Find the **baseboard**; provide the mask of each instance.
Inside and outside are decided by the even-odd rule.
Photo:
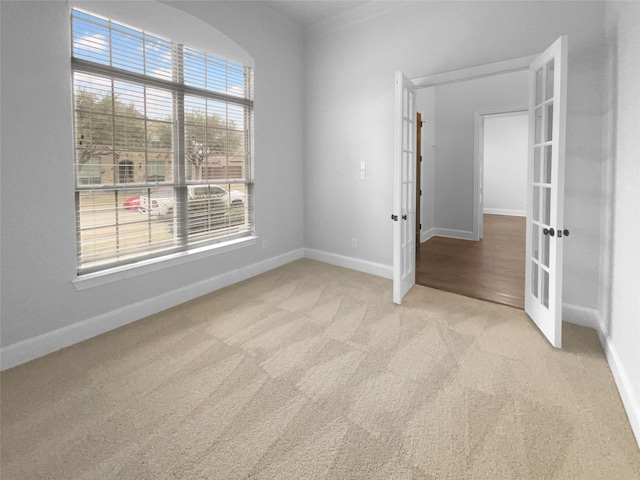
[[[441,228],[433,228],[433,236],[438,236],[450,238],[469,240],[474,240],[474,235],[472,231],[466,231],[449,229]]]
[[[604,332],[606,331],[600,314],[597,310],[568,304],[563,304],[563,321],[595,329],[597,333],[615,382],[637,443],[640,449],[640,401],[635,394],[630,378],[629,373],[621,361],[614,344],[611,340]]]
[[[104,314],[4,347],[0,349],[0,369],[5,370],[72,345],[117,328],[219,289],[247,279],[304,257],[304,249],[300,248],[284,254],[235,270],[217,276],[134,304],[125,306]]]
[[[390,279],[393,277],[393,270],[392,266],[385,265],[355,258],[331,253],[313,249],[304,248],[304,257],[337,266],[347,268],[377,276]]]
[[[503,215],[509,216],[513,216],[526,217],[526,210],[516,210],[506,209],[488,208],[484,208],[483,211],[484,214]]]
[[[564,303],[562,310],[562,321],[595,329],[597,333],[601,331],[600,320],[600,315],[598,311],[594,309]]]
[[[435,228],[431,228],[427,230],[422,232],[421,233],[421,243],[423,243],[427,241],[434,236],[435,236]]]
[[[640,400],[635,394],[629,373],[621,361],[616,348],[610,338],[603,333],[604,329],[600,328],[598,333],[606,358],[615,381],[633,433],[640,449]]]

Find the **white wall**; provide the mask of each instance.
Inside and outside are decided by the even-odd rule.
[[[256,231],[260,238],[255,245],[219,255],[202,255],[177,265],[79,291],[72,282],[76,279],[76,244],[74,200],[69,14],[69,7],[65,1],[21,2],[1,1],[1,209],[2,229],[1,252],[1,340],[3,365],[42,349],[54,349],[67,339],[72,342],[172,305],[204,293],[223,283],[222,277],[231,279],[278,264],[280,256],[303,251],[303,174],[303,133],[303,38],[300,28],[262,5],[244,2],[176,2],[174,6],[213,26],[233,40],[255,60],[255,121]],[[193,28],[199,23],[194,17],[173,8],[175,23],[184,21]],[[153,1],[144,6],[150,15],[155,11]],[[129,4],[138,2],[122,2],[123,14]],[[262,249],[262,240],[267,240],[267,249]]]
[[[604,105],[605,109],[603,187],[605,199],[602,212],[603,218],[601,263],[602,267],[601,324],[606,353],[637,439],[640,445],[640,188],[640,93],[638,88],[640,77],[640,4],[635,2],[606,2],[606,44],[607,54]]]
[[[483,213],[496,214],[526,216],[527,186],[528,134],[528,113],[504,115],[489,115],[484,117],[484,166],[483,177],[484,183],[483,194]]]
[[[435,210],[435,226],[439,229],[455,232],[473,232],[474,182],[474,113],[502,107],[526,106],[528,102],[528,71],[519,72],[466,81],[435,87],[436,113],[436,131],[435,135],[436,151],[435,178],[436,187]]]
[[[603,3],[577,2],[431,2],[399,2],[386,15],[357,19],[338,28],[314,31],[305,41],[305,246],[386,266],[392,265],[392,222],[389,217],[393,208],[393,149],[394,71],[403,70],[412,78],[470,67],[542,52],[561,35],[569,36],[569,56],[567,150],[566,225],[577,233],[571,237],[572,245],[565,253],[565,302],[590,308],[597,308],[598,279],[599,231],[599,218],[592,213],[600,209],[600,196],[602,119]],[[472,215],[470,208],[450,228],[471,229]],[[364,159],[367,163],[367,180],[359,180],[359,164]],[[358,249],[351,249],[351,238],[358,238]],[[439,203],[446,203],[446,197],[436,201],[436,223]],[[470,191],[470,177],[463,182]]]

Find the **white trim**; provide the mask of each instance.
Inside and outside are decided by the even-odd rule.
[[[473,240],[481,240],[483,237],[483,213],[490,213],[484,207],[484,122],[486,116],[497,117],[526,114],[528,111],[528,105],[511,105],[513,106],[496,107],[474,111],[474,181],[473,204]],[[498,213],[496,214],[526,216],[526,209],[522,214]]]
[[[564,303],[562,311],[563,313],[563,321],[574,324],[592,328],[597,332],[601,346],[602,346],[606,359],[615,381],[619,393],[637,443],[640,448],[640,401],[635,394],[629,373],[621,361],[614,344],[608,336],[604,333],[606,329],[601,316],[597,310]]]
[[[630,380],[630,376],[620,358],[614,345],[610,338],[603,333],[602,329],[598,329],[599,336],[606,358],[615,381],[633,433],[640,449],[640,401],[634,392],[633,384]]]
[[[484,209],[484,121],[484,115],[479,111],[474,111],[474,158],[473,203],[472,207],[473,215],[473,239],[479,242],[483,237],[483,226],[484,226],[482,213]]]
[[[474,235],[472,231],[466,231],[450,229],[440,228],[433,228],[433,236],[439,236],[449,238],[461,239],[466,240],[474,240]]]
[[[598,311],[594,309],[579,306],[565,303],[563,303],[562,310],[562,320],[569,323],[587,327],[594,329],[600,334],[600,315]]]
[[[433,227],[429,229],[421,232],[421,243],[423,243],[427,241],[434,236],[435,236],[435,227],[434,229]]]
[[[151,259],[98,272],[79,276],[72,282],[77,291],[81,291],[125,279],[179,265],[192,261],[219,254],[255,245],[259,237],[251,236],[225,242]]]
[[[0,369],[4,370],[56,351],[130,323],[227,286],[247,279],[304,257],[304,249],[300,248],[278,256],[192,284],[134,304],[125,306],[98,316],[4,347],[0,349]]]
[[[345,256],[309,248],[305,248],[303,257],[333,265],[358,271],[385,278],[389,279],[393,279],[393,270],[392,266],[377,263],[352,257]]]
[[[505,209],[487,208],[483,208],[483,213],[485,214],[500,215],[511,216],[526,217],[526,210],[515,210]]]
[[[419,88],[425,88],[492,76],[526,70],[528,70],[531,64],[539,55],[531,55],[473,67],[416,78],[411,81]]]
[[[338,30],[353,26],[370,20],[380,16],[385,15],[405,6],[407,2],[400,0],[392,0],[383,2],[369,1],[357,7],[316,23],[307,27],[305,31],[305,36],[317,36],[330,34]]]

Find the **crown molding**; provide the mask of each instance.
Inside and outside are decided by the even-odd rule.
[[[320,36],[353,26],[390,13],[403,7],[411,2],[400,0],[385,0],[383,1],[369,1],[358,7],[321,21],[308,27],[305,31],[306,36]]]

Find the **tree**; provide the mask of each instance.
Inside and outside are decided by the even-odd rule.
[[[91,92],[81,90],[76,92],[75,98],[77,151],[77,163],[82,166],[95,156],[112,155],[116,157],[124,150],[142,150],[145,146],[145,117],[132,105],[125,104],[116,97],[109,94],[101,97]]]
[[[195,167],[195,175],[197,180],[202,179],[202,167],[207,161],[209,157],[224,157],[237,155],[243,145],[243,134],[235,129],[235,123],[230,120],[228,128],[223,120],[216,115],[208,116],[195,112],[185,114],[185,159]]]
[[[171,118],[161,119],[148,119],[131,104],[126,104],[110,94],[100,97],[94,93],[79,89],[75,96],[77,148],[77,162],[81,167],[96,156],[112,155],[116,158],[124,151],[142,151],[149,146],[157,145],[161,148],[171,149],[173,135]],[[236,129],[234,121],[226,122],[216,115],[205,115],[199,112],[185,113],[185,159],[194,166],[196,179],[202,179],[202,168],[210,157],[223,157],[243,155],[244,141],[244,133]]]

